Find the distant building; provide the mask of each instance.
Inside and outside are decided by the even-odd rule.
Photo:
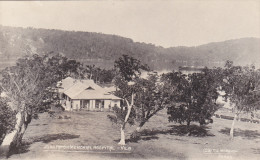
[[[98,110],[102,111],[105,110],[109,110],[114,106],[120,106],[120,102],[121,98],[115,96],[110,93],[105,89],[96,84],[95,84],[93,80],[77,80],[70,77],[67,77],[67,78],[63,80],[58,83],[58,90],[60,94],[61,101],[61,105],[63,106],[65,110],[78,110],[82,109],[89,110]]]

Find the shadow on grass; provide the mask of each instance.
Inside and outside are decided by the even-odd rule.
[[[260,154],[260,148],[251,148],[253,149],[253,153],[256,154]]]
[[[19,148],[12,152],[12,154],[18,154],[25,153],[29,151],[30,145],[36,142],[40,142],[47,143],[57,140],[64,140],[77,138],[81,137],[79,135],[75,135],[69,134],[61,133],[59,134],[47,134],[42,136],[36,137],[34,137],[30,139],[23,141],[21,146]]]
[[[41,126],[49,125],[47,124],[35,124],[30,126],[38,126],[43,125]]]
[[[63,112],[63,115],[68,115],[66,116],[75,115],[80,116],[80,115],[84,116],[89,115],[93,115],[96,113],[94,112],[93,112],[85,110],[79,110],[81,111],[76,111],[70,112],[72,111],[67,111]]]
[[[256,131],[258,130],[252,131],[254,130],[248,130],[234,129],[234,137],[239,136],[247,139],[251,139],[260,138],[260,133],[258,132]],[[230,133],[230,128],[225,127],[227,128],[223,129],[222,128],[219,132],[223,134],[229,135]]]
[[[199,137],[214,136],[216,136],[208,132],[209,128],[210,127],[204,126],[191,125],[189,128],[189,130],[186,125],[172,125],[171,124],[170,129],[160,130],[157,129],[153,130],[145,129],[140,132],[132,134],[130,139],[127,139],[126,142],[136,142],[136,143],[141,140],[147,141],[148,140],[159,139],[158,135],[161,134],[167,135],[186,136]]]

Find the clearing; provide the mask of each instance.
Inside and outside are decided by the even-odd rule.
[[[8,159],[17,159],[21,160],[36,159],[53,159],[57,160],[62,159],[76,160],[91,159],[120,159],[124,158],[133,159],[220,159],[258,159],[260,156],[260,125],[258,124],[243,122],[237,122],[235,126],[235,137],[232,142],[229,138],[229,131],[232,121],[224,119],[213,118],[214,122],[202,128],[192,124],[192,134],[188,136],[185,132],[185,126],[174,123],[168,123],[167,115],[165,109],[153,117],[142,129],[140,139],[134,141],[130,139],[130,133],[136,126],[131,127],[127,126],[127,144],[125,148],[118,148],[118,144],[120,136],[120,130],[116,125],[111,123],[107,117],[107,114],[113,114],[108,112],[90,112],[86,111],[68,112],[62,112],[56,113],[56,117],[52,118],[46,113],[40,114],[39,119],[32,121],[27,130],[23,139],[24,143],[19,153],[13,155]]]

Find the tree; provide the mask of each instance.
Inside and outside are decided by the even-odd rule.
[[[167,89],[161,81],[160,77],[155,73],[150,73],[146,79],[142,78],[138,79],[136,83],[139,90],[136,94],[134,109],[135,115],[135,120],[138,124],[136,129],[134,133],[132,134],[132,138],[137,138],[138,136],[138,132],[149,119],[155,115],[161,110],[165,108],[170,102],[168,91]]]
[[[134,104],[135,93],[136,93],[138,88],[136,86],[134,83],[129,83],[118,77],[117,78],[119,79],[115,80],[119,82],[117,83],[116,83],[120,89],[115,92],[115,95],[121,97],[123,100],[123,105],[122,103],[119,109],[117,106],[114,106],[113,109],[115,114],[113,115],[108,115],[108,117],[112,122],[117,124],[120,125],[120,129],[121,137],[120,142],[117,144],[121,145],[125,145],[125,128],[127,123],[131,125],[134,125],[135,114],[132,109]]]
[[[164,79],[165,83],[168,83],[169,92],[171,101],[171,105],[167,108],[167,113],[169,116],[169,121],[174,121],[180,123],[186,122],[189,129],[191,121],[198,122],[202,125],[206,124],[206,121],[212,121],[211,117],[212,117],[214,113],[218,108],[217,103],[216,105],[216,100],[218,96],[217,89],[217,80],[216,78],[217,74],[213,71],[206,68],[202,73],[195,73],[187,75],[183,74],[180,72],[172,72],[164,75]]]
[[[132,135],[132,138],[136,138],[138,132],[145,123],[159,111],[163,109],[168,103],[168,98],[164,91],[163,84],[159,82],[161,81],[157,73],[152,73],[146,78],[141,78],[140,75],[141,69],[146,65],[142,65],[139,60],[133,60],[133,58],[129,58],[130,60],[138,64],[132,64],[129,68],[127,68],[129,60],[123,61],[122,59],[118,61],[120,61],[120,65],[115,65],[118,67],[122,67],[118,69],[120,74],[115,78],[114,82],[118,89],[114,94],[120,97],[124,100],[122,109],[115,108],[115,115],[109,115],[108,117],[111,121],[121,125],[121,139],[119,144],[124,145],[125,143],[125,138],[124,134],[125,126],[128,122],[131,125],[137,124],[137,128]],[[131,66],[138,66],[141,68],[132,68]],[[127,76],[123,70],[129,71]],[[123,62],[127,63],[124,67]],[[144,68],[148,70],[148,66]]]
[[[107,69],[102,69],[99,80],[100,83],[112,83],[113,80],[116,74],[116,73],[115,69],[111,69],[105,70]]]
[[[124,100],[120,111],[118,109],[114,107],[115,113],[115,115],[108,115],[108,118],[113,122],[115,122],[121,126],[120,128],[121,134],[121,139],[119,143],[121,145],[125,145],[125,127],[127,123],[131,124],[135,124],[132,120],[133,116],[131,116],[133,111],[132,109],[134,105],[134,101],[136,94],[140,88],[136,84],[136,80],[140,78],[139,76],[141,75],[141,70],[148,70],[148,67],[145,67],[145,65],[142,65],[140,61],[134,58],[127,55],[124,55],[115,61],[115,68],[118,70],[119,74],[115,77],[114,82],[116,86],[119,89],[114,94],[120,97]]]
[[[29,123],[31,122],[32,118],[37,118],[39,112],[45,112],[49,110],[51,104],[59,101],[56,90],[56,83],[64,78],[70,74],[74,76],[79,75],[77,67],[79,66],[79,64],[66,58],[59,55],[52,54],[48,54],[43,56],[35,55],[22,58],[18,60],[15,66],[4,69],[1,73],[2,77],[0,84],[1,89],[7,96],[8,103],[8,107],[12,108],[16,113],[16,122],[12,132],[6,135],[3,141],[2,145],[6,145],[9,146],[9,154],[16,150],[21,144],[22,138]]]
[[[95,65],[86,65],[84,69],[84,74],[88,75],[86,77],[89,79],[94,79],[92,78],[94,73],[95,67]]]
[[[122,104],[122,108],[114,107],[115,115],[109,115],[108,118],[113,122],[121,125],[121,135],[124,134],[124,130],[127,123],[131,125],[137,125],[136,130],[132,133],[131,138],[138,138],[138,132],[145,123],[158,112],[164,108],[169,103],[168,98],[164,91],[163,84],[159,80],[159,76],[156,74],[150,74],[147,79],[141,78],[135,78],[132,85],[125,81],[122,81],[123,77],[116,80],[116,84],[121,88],[115,92],[115,96],[116,95],[124,99],[124,103]],[[125,144],[125,136],[123,135],[119,144]]]
[[[115,69],[107,69],[109,70],[99,68],[94,65],[86,65],[83,70],[83,72],[86,76],[85,77],[89,79],[91,79],[96,83],[111,83],[114,78],[116,74]]]
[[[115,67],[121,75],[126,81],[131,81],[135,78],[139,76],[140,76],[142,70],[145,71],[149,71],[149,67],[147,65],[143,65],[141,62],[141,61],[127,55],[122,55],[119,59],[115,61],[114,65]]]
[[[225,98],[230,100],[232,106],[232,110],[234,114],[234,119],[233,119],[230,131],[230,138],[233,139],[234,137],[234,130],[235,122],[241,113],[245,112],[247,113],[251,113],[253,114],[258,108],[257,107],[259,104],[260,95],[258,91],[260,82],[260,77],[259,70],[257,71],[254,66],[248,66],[244,67],[240,66],[234,66],[232,61],[227,61],[227,62],[224,69],[223,70],[223,81],[221,89],[226,92],[224,96]]]

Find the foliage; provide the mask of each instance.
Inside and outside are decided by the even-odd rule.
[[[207,66],[212,67],[215,65],[223,65],[223,60],[236,60],[235,57],[240,57],[240,65],[258,61],[256,59],[260,59],[259,48],[260,38],[247,38],[225,41],[224,42],[212,43],[194,47],[188,47],[182,46],[165,48],[151,44],[135,42],[131,39],[118,36],[99,33],[67,31],[45,29],[10,27],[0,26],[0,50],[3,54],[0,54],[0,62],[2,59],[14,62],[19,57],[35,54],[44,54],[52,51],[64,54],[67,57],[89,65],[92,64],[104,68],[112,68],[114,61],[124,54],[127,54],[139,59],[150,66],[151,68],[159,70],[166,69],[172,69],[173,65],[177,67],[181,65]],[[2,68],[7,63],[0,63],[0,68]]]
[[[134,139],[138,134],[139,129],[152,117],[159,111],[166,107],[170,103],[167,90],[164,86],[164,84],[160,82],[160,78],[157,73],[149,72],[148,77],[146,78],[140,78],[141,70],[149,71],[149,67],[146,65],[142,65],[140,61],[128,56],[124,56],[115,62],[115,66],[118,70],[120,74],[115,77],[114,82],[118,89],[114,94],[124,99],[122,106],[127,106],[123,109],[115,108],[115,114],[117,115],[112,118],[112,116],[108,116],[112,122],[117,123],[124,124],[127,111],[131,107],[130,114],[127,123],[133,124],[137,124],[136,131],[131,135]],[[128,102],[131,102],[134,105],[130,107]]]
[[[141,70],[148,71],[149,71],[149,67],[147,65],[143,65],[141,62],[141,61],[127,55],[124,55],[117,60],[116,60],[114,65],[116,69],[118,69],[119,74],[124,78],[124,80],[128,81],[128,82],[133,80],[135,78],[139,77],[141,73]]]
[[[120,76],[116,76],[114,82],[116,86],[117,88],[118,86],[118,90],[114,92],[114,96],[115,95],[121,98],[122,98],[120,109],[118,106],[112,108],[114,112],[115,115],[109,115],[108,117],[113,123],[122,124],[125,122],[125,118],[127,114],[128,110],[128,106],[129,107],[126,101],[130,102],[131,100],[131,96],[136,93],[137,93],[139,89],[136,84],[130,86],[128,82],[124,80],[124,78],[119,75]],[[134,123],[134,118],[136,117],[134,112],[135,111],[131,109],[129,117],[127,123],[130,123],[128,124],[133,125]]]
[[[148,70],[148,66],[144,65],[138,60],[134,58],[127,55],[124,55],[115,61],[115,67],[119,74],[116,75],[114,79],[114,83],[117,88],[119,88],[115,92],[114,94],[119,97],[123,99],[120,109],[116,107],[113,108],[116,116],[110,115],[108,117],[112,122],[124,125],[127,123],[134,124],[134,119],[136,116],[135,110],[133,110],[136,94],[138,94],[142,89],[138,83],[140,79],[141,70]],[[127,117],[127,112],[129,115],[128,119]]]
[[[260,108],[257,108],[260,103],[260,95],[258,90],[260,85],[260,77],[259,70],[255,70],[255,66],[244,66],[246,67],[238,66],[234,66],[232,61],[227,61],[227,62],[224,69],[223,70],[223,77],[222,90],[225,91],[225,97],[226,99],[230,99],[230,101],[233,105],[233,111],[238,114],[242,112],[251,112],[255,111]]]
[[[120,81],[116,81],[118,85],[122,89],[115,92],[115,96],[116,95],[120,97],[123,97],[129,101],[130,101],[131,94],[134,92],[135,93],[134,104],[133,108],[131,111],[132,118],[136,124],[137,122],[139,127],[141,127],[153,116],[159,111],[163,109],[168,103],[168,97],[164,97],[165,95],[164,89],[162,84],[160,83],[159,82],[159,76],[156,74],[150,74],[147,79],[142,78],[138,78],[134,80],[135,84],[131,86],[127,85],[127,81]],[[119,112],[117,108],[115,111],[118,118],[122,119],[124,118],[126,114],[126,110],[121,110],[124,112]],[[126,106],[125,102],[123,102],[122,106]],[[116,120],[113,122],[117,122]],[[125,88],[121,87],[124,86]]]
[[[94,80],[95,83],[112,83],[113,80],[116,74],[115,69],[101,69],[101,68],[94,65],[86,65],[84,68],[84,73],[86,76],[86,78]]]
[[[156,74],[158,73],[152,73],[146,78],[148,79],[138,79],[137,83],[139,90],[137,94],[136,92],[135,104],[134,108],[136,115],[136,119],[139,123],[139,127],[141,127],[153,116],[159,111],[165,108],[169,103],[169,96],[168,98],[167,90],[161,82],[160,84],[160,77]]]
[[[25,109],[29,115],[37,115],[38,112],[48,109],[49,104],[56,100],[58,100],[55,91],[56,82],[60,80],[69,75],[74,76],[78,76],[76,68],[80,65],[73,60],[69,60],[59,55],[46,55],[42,56],[36,55],[31,56],[33,57],[26,57],[18,60],[16,66],[10,67],[2,71],[1,87],[8,96],[13,105],[12,106],[18,111]],[[26,108],[21,108],[23,106]]]
[[[6,95],[6,99],[11,109],[15,111],[21,118],[15,123],[19,126],[15,130],[14,136],[9,148],[10,153],[18,148],[21,144],[22,138],[29,123],[31,122],[32,118],[38,118],[38,114],[44,112],[48,112],[50,108],[51,104],[57,104],[59,100],[58,95],[56,91],[56,83],[67,76],[80,77],[84,76],[79,72],[80,63],[79,63],[74,60],[69,60],[65,57],[55,54],[51,53],[46,55],[41,56],[37,55],[29,56],[19,59],[17,61],[16,65],[5,69],[1,73],[2,78],[0,81],[0,88]],[[5,117],[5,120],[8,121],[8,117]],[[10,128],[14,127],[8,124]]]
[[[204,69],[202,73],[195,73],[187,75],[183,74],[180,72],[172,72],[164,75],[164,81],[170,85],[170,91],[172,95],[170,96],[172,101],[171,105],[168,107],[167,114],[169,114],[169,121],[174,121],[180,123],[187,122],[188,127],[192,121],[199,122],[201,125],[206,124],[206,121],[212,121],[211,118],[216,110],[218,109],[216,102],[218,95],[217,91],[217,87],[216,73],[212,70]]]
[[[251,113],[251,118],[255,117],[254,116],[254,112],[259,109],[260,99],[259,87],[260,85],[260,77],[259,70],[256,70],[254,65],[248,66],[234,66],[232,61],[227,61],[225,65],[225,67],[222,71],[223,80],[221,84],[221,88],[220,89],[225,92],[224,96],[226,100],[230,100],[231,105],[233,113],[234,113],[234,119],[233,119],[230,131],[230,138],[233,139],[234,137],[234,130],[235,122],[240,114],[244,112],[249,113]]]
[[[3,139],[6,134],[10,133],[13,129],[15,125],[15,121],[16,117],[15,116],[15,112],[10,109],[7,104],[3,98],[0,98],[0,146],[1,144]]]
[[[123,105],[119,108],[118,106],[114,106],[112,109],[114,113],[113,115],[109,115],[107,116],[110,121],[114,124],[115,124],[119,125],[124,123],[126,115],[127,115],[127,111],[126,107],[123,107]],[[132,126],[133,124],[134,126],[135,122],[134,120],[136,116],[135,117],[135,112],[133,111],[131,111],[128,119],[127,123]]]

